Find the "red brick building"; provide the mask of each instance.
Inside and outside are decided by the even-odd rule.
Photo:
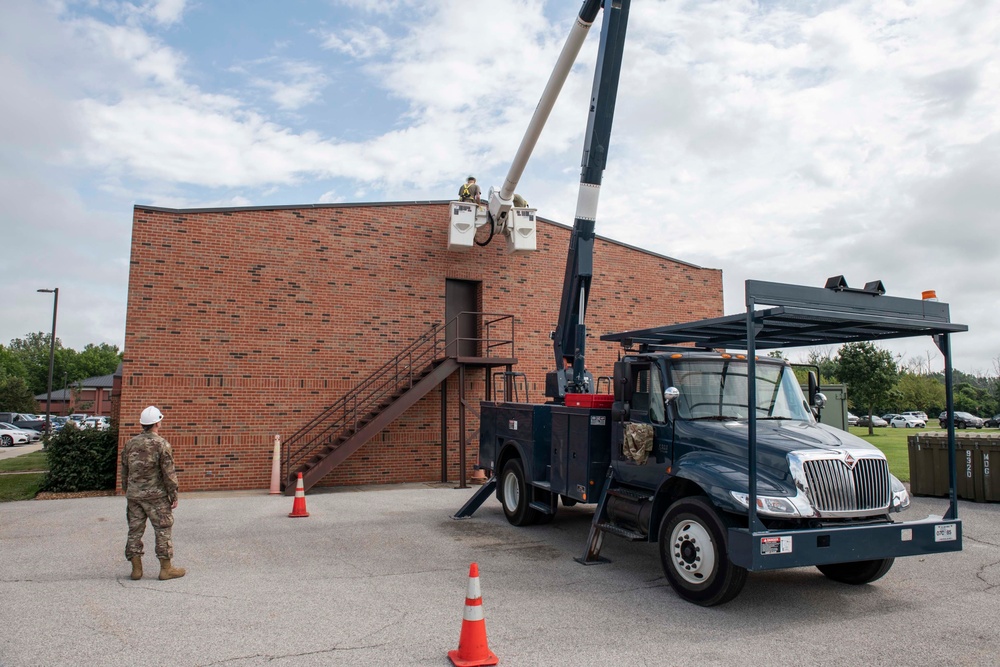
[[[446,308],[512,314],[515,369],[527,376],[530,401],[544,401],[544,377],[554,364],[549,333],[555,328],[571,228],[538,219],[536,253],[508,256],[502,239],[462,254],[446,250],[449,213],[447,202],[174,210],[135,206],[120,403],[121,445],[138,430],[138,414],[146,405],[157,404],[165,414],[162,432],[174,446],[182,491],[268,488],[274,434],[287,437],[434,326],[445,322]],[[594,251],[594,274],[588,316],[588,366],[595,376],[609,375],[618,349],[598,340],[603,333],[723,315],[721,273],[598,237]],[[443,454],[449,480],[458,480],[458,373],[445,380],[446,404],[442,412],[442,388],[430,392],[323,479],[322,485],[441,480]],[[480,368],[465,372],[465,394],[473,407],[485,393],[487,372]],[[470,467],[478,448],[475,415],[469,411],[466,426]],[[466,302],[447,304],[454,287]],[[442,420],[447,424],[447,442],[442,443]]]

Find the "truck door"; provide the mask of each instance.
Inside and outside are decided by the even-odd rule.
[[[615,379],[621,383],[621,397],[628,409],[621,412],[621,418],[614,420],[612,427],[612,460],[618,480],[648,488],[656,488],[662,480],[663,470],[670,462],[672,439],[672,427],[668,420],[663,394],[663,384],[660,366],[650,362],[620,363],[621,367],[615,371],[623,376]]]

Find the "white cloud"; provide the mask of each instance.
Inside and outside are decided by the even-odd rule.
[[[186,0],[154,0],[145,6],[156,21],[161,24],[170,25],[179,22],[183,15],[186,5]]]
[[[318,66],[307,62],[270,58],[265,60],[276,69],[275,78],[250,77],[250,84],[267,91],[272,101],[282,110],[294,111],[321,99],[322,89],[330,82]],[[254,65],[265,64],[262,60]]]
[[[853,284],[881,277],[894,295],[913,295],[933,287],[973,332],[954,341],[959,367],[986,369],[999,352],[991,334],[998,326],[995,282],[984,278],[1000,271],[992,240],[997,205],[1000,120],[994,106],[1000,95],[1000,5],[994,2],[944,3],[930,0],[828,3],[633,2],[609,162],[599,212],[597,233],[725,272],[727,311],[741,309],[743,280],[750,277],[813,284],[843,272]],[[11,92],[0,103],[0,133],[7,151],[94,168],[95,179],[121,199],[149,197],[164,205],[247,202],[293,187],[312,187],[320,201],[447,197],[470,170],[486,185],[501,182],[576,11],[543,0],[496,0],[485,13],[455,0],[422,3],[416,17],[413,2],[340,0],[334,4],[357,12],[334,29],[311,28],[319,37],[315,60],[255,54],[243,65],[251,89],[210,89],[192,54],[154,31],[182,20],[185,2],[145,3],[147,22],[122,19],[120,24],[48,14],[23,3],[0,8],[0,42],[12,58],[0,58],[0,71]],[[571,222],[599,28],[596,24],[518,189],[548,218]],[[364,140],[350,141],[332,128],[364,126]],[[278,112],[256,105],[253,89],[265,91]],[[52,43],[40,44],[26,34],[56,35]],[[322,120],[304,114],[322,109]]]
[[[366,59],[386,51],[391,43],[387,34],[379,26],[365,26],[361,28],[350,28],[325,34],[322,44],[323,48],[337,51],[357,59]]]

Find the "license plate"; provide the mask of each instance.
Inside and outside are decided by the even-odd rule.
[[[943,524],[935,526],[935,542],[953,541],[957,539],[956,524]]]

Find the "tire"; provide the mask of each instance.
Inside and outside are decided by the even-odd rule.
[[[682,599],[705,607],[719,605],[731,600],[737,596],[746,582],[747,570],[732,564],[728,557],[727,542],[727,526],[706,497],[682,498],[669,507],[661,523],[659,535],[659,551],[664,574],[673,589]]]
[[[0,436],[0,446],[7,447],[13,447],[13,440],[12,436],[4,434],[4,435]]]
[[[525,526],[537,523],[540,513],[529,506],[530,498],[530,489],[526,483],[522,462],[518,459],[511,459],[504,467],[500,483],[501,493],[501,503],[508,522],[516,526]]]
[[[894,558],[823,565],[816,566],[818,570],[831,580],[850,585],[863,585],[878,580],[888,572],[894,563]]]
[[[906,425],[905,423],[905,428],[911,428],[911,426],[908,422]]]

